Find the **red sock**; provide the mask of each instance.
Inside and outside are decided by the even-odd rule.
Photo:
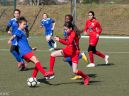
[[[83,76],[81,77],[86,78],[88,76],[81,71],[79,70],[75,73],[78,75]]]
[[[34,78],[36,78],[37,74],[39,70],[35,67],[33,71],[32,76]]]
[[[55,57],[54,56],[50,56],[50,67],[49,71],[53,72],[54,65],[55,61]]]
[[[42,66],[40,62],[38,62],[36,63],[36,67],[44,76],[46,73],[46,72]]]
[[[90,51],[88,53],[90,61],[90,63],[94,63],[94,60],[93,53],[94,52]]]
[[[105,58],[105,55],[98,51],[97,50],[95,54],[102,58]]]

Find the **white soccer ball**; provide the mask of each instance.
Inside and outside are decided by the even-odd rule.
[[[36,78],[34,78],[30,77],[29,79],[28,77],[27,84],[29,87],[35,87],[37,85],[37,81]]]

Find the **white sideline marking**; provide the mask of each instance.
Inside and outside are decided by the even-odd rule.
[[[129,52],[123,52],[125,51],[121,52],[106,52],[102,51],[105,53],[112,54],[129,54]],[[48,50],[35,50],[38,52],[51,52]],[[9,51],[9,49],[0,49],[0,51]],[[86,51],[81,51],[84,52],[88,52]]]
[[[129,39],[129,36],[99,36],[99,38],[110,39]],[[81,38],[89,38],[89,36],[81,36]]]

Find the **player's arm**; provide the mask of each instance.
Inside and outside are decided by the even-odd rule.
[[[13,39],[16,38],[16,35],[15,35],[11,36],[12,37],[8,40],[8,44],[11,44]]]
[[[6,31],[10,36],[12,32],[11,33],[10,29],[12,25],[12,24],[11,20],[10,20],[7,25],[6,27]]]
[[[29,29],[27,28],[25,28],[25,30],[27,38],[29,38]]]
[[[72,44],[73,41],[75,36],[75,33],[72,33],[68,38],[67,40],[57,37],[53,38],[56,40],[65,45],[69,45]]]
[[[102,31],[102,28],[99,22],[96,22],[97,24],[96,23],[97,27],[97,34],[100,35]]]
[[[52,20],[52,30],[56,29],[55,28],[55,24],[56,24],[54,20]]]

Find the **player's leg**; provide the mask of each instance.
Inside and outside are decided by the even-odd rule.
[[[50,58],[50,64],[49,73],[54,73],[54,69],[53,71],[54,68],[55,58],[61,56],[63,56],[63,50],[58,50],[53,52],[52,51]]]
[[[51,43],[52,43],[54,48],[58,47],[57,46],[56,42],[52,39],[52,37],[54,33],[54,32],[53,30],[50,34],[51,37],[50,38]]]
[[[108,62],[109,56],[104,54],[99,51],[95,51],[97,52],[95,54],[104,59],[106,64],[108,64]]]
[[[93,53],[96,51],[95,46],[93,46],[89,45],[88,49],[89,61],[90,59],[90,64],[87,65],[87,67],[95,67],[94,61],[94,57]]]
[[[36,57],[33,52],[30,52],[26,54],[22,57],[27,60],[27,59],[34,63],[35,65],[34,71],[33,72],[32,77],[36,77],[39,70],[44,76],[46,75],[46,71],[45,70],[42,66],[42,65],[38,59]]]
[[[89,83],[89,79],[90,79],[88,75],[84,74],[82,71],[77,69],[77,65],[79,64],[73,62],[72,66],[73,70],[73,74],[74,73],[77,75],[81,76],[83,78],[84,84],[84,85],[88,85]]]
[[[14,45],[11,45],[10,51],[15,58],[18,63],[18,69],[20,70],[24,64],[25,64],[23,59],[21,57],[18,50],[18,47]]]

